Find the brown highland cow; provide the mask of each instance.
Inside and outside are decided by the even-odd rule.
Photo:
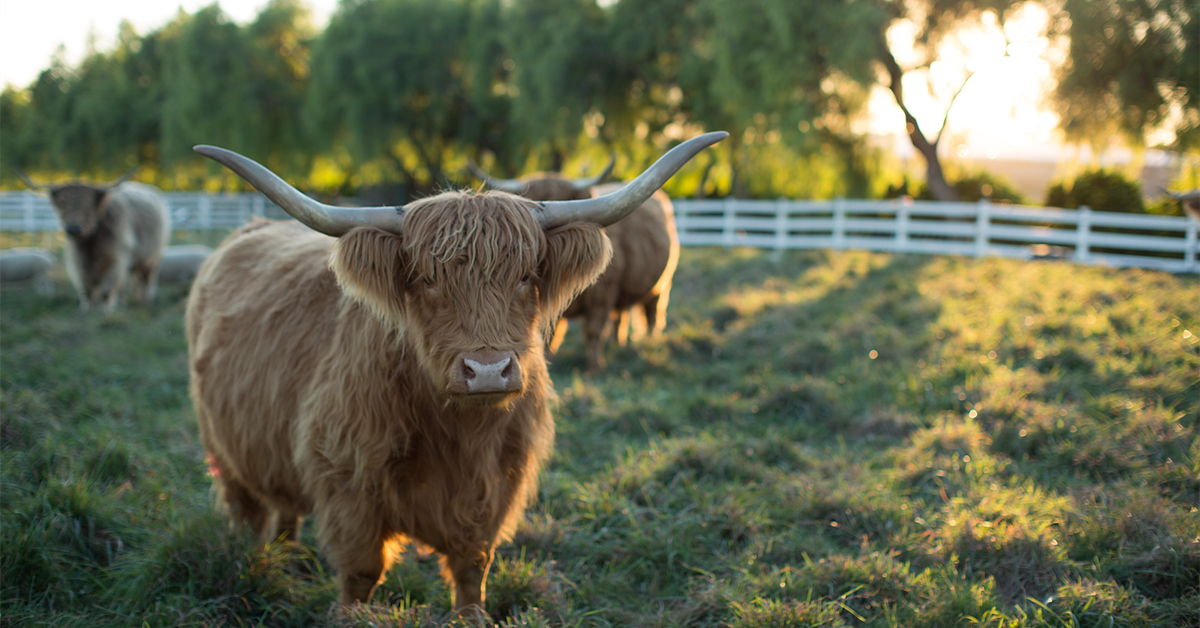
[[[439,552],[456,608],[484,604],[486,578],[496,544],[511,535],[535,487],[538,472],[552,445],[554,426],[549,409],[555,397],[544,359],[544,342],[570,300],[602,272],[612,251],[602,229],[633,211],[695,153],[727,135],[712,132],[676,147],[627,188],[600,199],[539,203],[504,193],[448,192],[401,207],[339,209],[310,200],[253,161],[219,148],[197,146],[197,151],[232,168],[319,235],[299,223],[258,221],[237,230],[204,262],[191,290],[186,315],[192,399],[220,501],[267,540],[296,537],[300,516],[314,515],[322,549],[337,572],[341,602],[367,601],[401,545],[415,540]]]
[[[76,181],[47,184],[37,183],[18,169],[17,174],[31,188],[49,190],[49,196],[66,234],[64,261],[68,276],[78,293],[82,311],[101,304],[109,313],[116,308],[127,290],[147,305],[155,299],[162,251],[170,239],[171,221],[166,202],[160,190],[149,185],[126,181],[134,174],[132,169],[115,182],[107,185],[94,185]]]
[[[679,248],[672,205],[667,195],[659,189],[625,219],[605,229],[614,249],[612,262],[599,279],[573,301],[557,324],[555,333],[549,345],[550,354],[556,353],[565,336],[570,318],[583,318],[583,330],[589,370],[596,371],[605,366],[604,349],[610,330],[621,347],[626,344],[632,325],[635,341],[645,331],[658,335],[665,326],[671,283],[678,262]],[[495,179],[471,163],[472,172],[492,188],[519,194],[535,201],[580,199],[607,194],[622,188],[624,183],[599,184],[611,171],[614,163],[611,159],[608,167],[597,177],[573,180],[553,172],[531,174],[518,179]],[[644,316],[644,326],[638,325],[637,308]]]

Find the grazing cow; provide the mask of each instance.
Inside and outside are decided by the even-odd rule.
[[[633,310],[638,306],[644,314],[645,329],[656,335],[665,327],[671,282],[678,262],[679,250],[672,205],[665,192],[657,191],[624,220],[605,228],[614,249],[612,262],[598,280],[575,299],[559,321],[549,347],[551,354],[556,352],[566,333],[569,318],[582,318],[589,370],[594,372],[605,367],[604,346],[611,328],[620,346],[626,345]],[[600,177],[572,180],[557,173],[538,173],[515,179],[494,179],[470,163],[472,171],[490,187],[522,195],[536,201],[579,199],[603,195],[621,188],[623,183],[598,184],[612,171],[611,161]]]
[[[190,284],[197,275],[203,262],[213,252],[210,247],[202,245],[179,245],[166,247],[163,252],[159,273],[159,282]]]
[[[6,283],[25,282],[33,282],[36,290],[42,294],[52,294],[54,285],[49,281],[48,272],[54,263],[54,259],[50,252],[40,247],[19,247],[0,251],[0,282]]]
[[[1167,194],[1176,200],[1180,202],[1185,214],[1200,222],[1200,188],[1189,192],[1180,193],[1176,193],[1168,191]]]
[[[134,174],[131,170],[115,182],[105,185],[92,185],[74,181],[46,184],[36,183],[21,171],[16,172],[26,184],[35,189],[48,189],[50,198],[67,234],[64,261],[68,276],[78,292],[82,311],[102,304],[109,313],[116,308],[126,290],[148,305],[156,295],[160,257],[170,237],[171,223],[165,200],[157,187],[126,181]]]
[[[447,192],[400,207],[342,209],[314,202],[253,161],[223,149],[197,146],[197,151],[230,167],[304,224],[258,220],[231,234],[203,265],[191,289],[186,314],[191,394],[219,501],[266,539],[296,538],[300,517],[312,513],[324,552],[337,573],[342,604],[368,600],[401,545],[414,540],[438,552],[458,609],[484,603],[486,578],[496,544],[511,535],[534,489],[539,469],[551,449],[554,430],[550,409],[554,396],[544,357],[544,342],[570,300],[601,273],[612,253],[602,229],[630,213],[694,154],[728,134],[712,132],[676,147],[628,187],[600,199],[539,203],[501,192]]]

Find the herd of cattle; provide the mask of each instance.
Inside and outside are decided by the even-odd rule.
[[[401,546],[416,542],[439,553],[456,609],[484,604],[486,579],[496,545],[511,535],[536,488],[537,475],[552,446],[554,393],[545,356],[559,346],[569,318],[582,318],[589,369],[603,368],[603,346],[610,333],[623,343],[632,318],[640,332],[661,331],[678,253],[671,203],[659,188],[692,157],[728,135],[716,131],[683,142],[628,184],[599,185],[611,169],[588,180],[570,180],[551,172],[506,182],[478,173],[492,191],[449,191],[399,207],[341,208],[315,202],[248,157],[215,147],[197,146],[196,152],[222,163],[252,184],[299,222],[256,220],[233,232],[216,250],[167,248],[171,217],[158,190],[122,179],[109,185],[25,183],[47,190],[66,232],[65,263],[82,308],[115,309],[126,296],[151,302],[159,280],[192,280],[185,316],[191,395],[219,506],[257,532],[262,542],[297,539],[303,516],[313,516],[321,547],[337,573],[341,602],[368,601]],[[36,278],[54,261],[42,251],[25,249],[0,257],[0,278]]]

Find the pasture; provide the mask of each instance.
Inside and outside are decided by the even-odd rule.
[[[542,476],[540,494],[513,542],[503,545],[488,580],[488,614],[504,626],[1200,626],[1200,284],[1195,276],[1039,262],[819,251],[771,253],[748,249],[685,248],[675,280],[666,333],[637,349],[609,347],[607,372],[590,378],[577,323],[551,367],[559,397],[557,451]],[[335,610],[336,585],[306,529],[301,547],[274,546],[256,555],[250,535],[230,531],[215,512],[190,402],[182,321],[186,288],[164,284],[157,306],[80,316],[70,287],[60,278],[52,298],[23,285],[0,290],[0,624],[16,626],[428,626],[445,622],[450,598],[434,563],[413,549],[389,574],[370,606]]]

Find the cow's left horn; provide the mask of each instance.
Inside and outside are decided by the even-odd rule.
[[[603,182],[611,173],[615,165],[616,159],[616,154],[610,154],[610,159],[607,166],[598,174],[593,176],[587,177],[577,178],[572,181],[572,185],[575,190],[580,191],[587,190]]]
[[[131,179],[134,174],[138,169],[138,166],[134,166],[114,182],[100,187],[111,189]]]
[[[402,228],[403,206],[396,206],[361,208],[343,208],[321,203],[305,195],[260,164],[235,152],[214,146],[198,145],[193,148],[198,153],[225,165],[251,184],[289,214],[312,229],[335,237],[340,236],[358,226],[372,226],[388,232],[399,234]]]
[[[728,132],[718,131],[708,133],[684,142],[672,149],[626,186],[608,195],[591,199],[567,201],[549,201],[540,203],[543,210],[539,216],[539,221],[544,230],[575,222],[591,222],[604,226],[614,224],[636,209],[700,151],[727,137]]]

